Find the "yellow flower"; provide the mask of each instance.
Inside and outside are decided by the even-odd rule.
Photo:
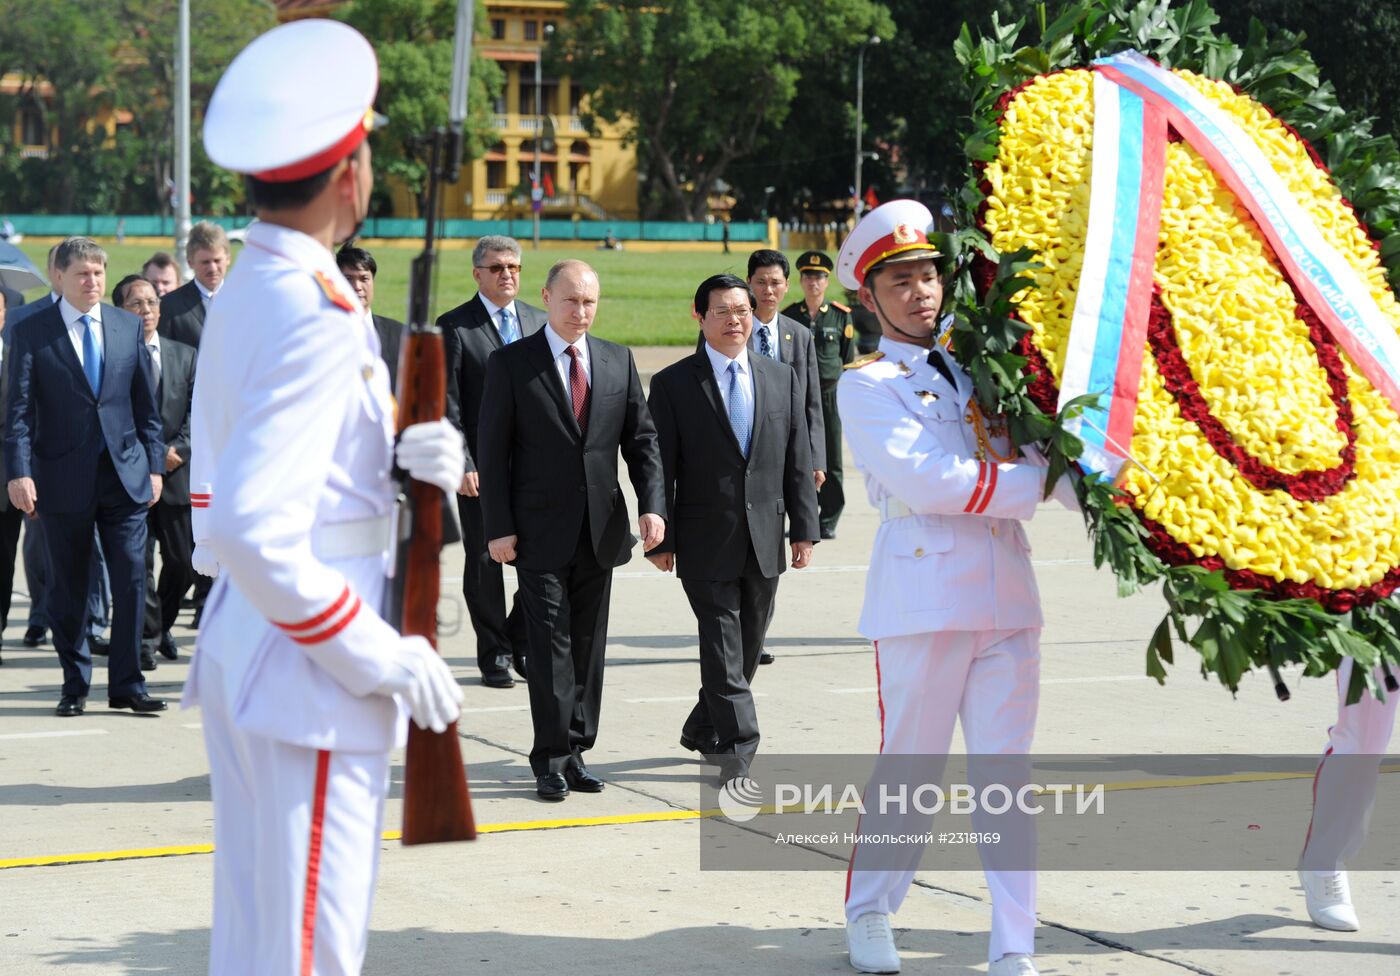
[[[1289,285],[1255,223],[1201,157],[1183,141],[1168,144],[1163,210],[1154,277],[1180,349],[1210,413],[1248,456],[1288,477],[1338,467],[1348,438],[1338,427],[1338,407]],[[1148,350],[1145,355],[1131,451],[1139,467],[1131,467],[1125,485],[1136,508],[1199,558],[1216,555],[1231,569],[1249,570],[1275,580],[1347,590],[1375,583],[1400,563],[1400,536],[1393,511],[1400,487],[1395,411],[1343,354],[1356,446],[1354,475],[1338,492],[1318,501],[1301,500],[1282,490],[1263,490],[1248,481],[1181,409]],[[1020,312],[1058,383],[1063,369],[1089,214],[1093,119],[1092,72],[1069,70],[1037,79],[1010,101],[1002,123],[998,155],[983,172],[990,188],[983,227],[999,251],[1033,247],[1046,267],[1023,295]],[[1313,164],[1303,144],[1263,107],[1222,83],[1179,70],[1178,74],[1250,132],[1324,236],[1361,275],[1384,314],[1400,327],[1400,312],[1375,249],[1326,173]]]

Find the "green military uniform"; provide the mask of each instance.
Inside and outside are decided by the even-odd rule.
[[[820,526],[824,538],[834,538],[836,524],[844,507],[841,426],[836,400],[836,389],[844,364],[851,362],[856,355],[857,345],[849,307],[833,301],[824,301],[813,317],[803,299],[785,308],[783,313],[809,328],[813,334],[820,380],[827,457],[826,480],[818,494]],[[809,251],[798,257],[797,272],[819,272],[829,275],[835,267],[831,258],[819,251]]]

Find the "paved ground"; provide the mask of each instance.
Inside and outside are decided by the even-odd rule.
[[[699,870],[699,784],[712,773],[676,746],[676,736],[697,684],[693,623],[678,583],[638,559],[619,572],[614,593],[602,735],[589,765],[609,782],[605,793],[547,806],[536,800],[526,761],[530,726],[524,688],[491,691],[474,680],[471,638],[459,631],[442,642],[467,691],[462,736],[483,835],[475,844],[408,849],[386,840],[366,972],[377,974],[621,974],[741,972],[795,974],[846,972],[841,925],[842,874],[837,870],[726,873]],[[197,712],[141,718],[99,707],[77,721],[52,718],[60,676],[52,650],[19,647],[24,610],[17,600],[0,667],[0,974],[198,973],[204,969],[210,916],[211,808]],[[1264,680],[1249,680],[1236,699],[1179,664],[1164,689],[1142,677],[1143,646],[1159,614],[1154,597],[1115,600],[1111,579],[1091,569],[1077,516],[1046,508],[1030,526],[1047,613],[1037,751],[1045,753],[1142,752],[1314,753],[1320,749],[1333,705],[1331,682],[1295,682],[1294,699],[1281,706]],[[1038,956],[1043,972],[1063,974],[1277,974],[1400,973],[1400,873],[1356,873],[1352,879],[1365,930],[1348,936],[1310,927],[1295,877],[1285,872],[1042,873]],[[863,503],[852,503],[836,541],[820,545],[813,570],[784,577],[770,643],[780,659],[756,679],[765,753],[870,753],[879,746],[872,654],[854,630],[875,518]],[[896,921],[906,973],[984,972],[989,909],[980,873],[924,871]],[[154,693],[177,696],[194,634],[181,630],[182,661],[152,674]],[[460,555],[445,558],[446,592],[459,588]],[[638,354],[644,372],[685,351]],[[1300,838],[1280,838],[1280,861],[1291,862]],[[71,862],[33,867],[12,866],[29,857]],[[393,799],[387,823],[397,827],[401,811]],[[814,852],[813,866],[840,867]]]

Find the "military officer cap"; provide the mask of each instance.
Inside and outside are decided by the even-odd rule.
[[[834,269],[834,263],[828,255],[820,251],[811,250],[803,253],[797,260],[796,267],[799,274],[807,272],[815,272],[829,275]]]
[[[932,215],[926,206],[917,200],[893,200],[877,207],[866,214],[843,243],[837,262],[839,280],[846,288],[857,289],[863,285],[867,275],[874,268],[896,263],[941,257],[941,252],[928,238],[928,231],[933,223]]]
[[[309,19],[284,24],[257,37],[235,57],[222,76],[209,103],[204,126],[205,148],[211,160],[220,167],[267,182],[282,183],[304,179],[324,172],[354,152],[372,130],[387,121],[372,110],[379,79],[376,55],[370,43],[354,28],[333,20]]]

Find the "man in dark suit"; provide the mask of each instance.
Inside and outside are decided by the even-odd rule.
[[[791,266],[782,251],[761,249],[751,253],[748,260],[748,286],[755,296],[753,331],[748,344],[750,350],[790,365],[796,376],[799,392],[803,401],[816,489],[820,490],[826,479],[826,439],[821,402],[821,386],[815,342],[809,328],[778,311],[788,290]],[[771,664],[775,659],[771,652],[760,650],[759,664]]]
[[[113,289],[113,303],[142,319],[143,363],[154,386],[165,448],[163,487],[158,503],[149,509],[145,573],[145,607],[141,656],[143,670],[155,669],[153,650],[172,662],[179,655],[170,631],[180,610],[180,599],[194,580],[191,558],[193,548],[189,470],[190,450],[190,419],[195,371],[195,351],[187,345],[158,335],[159,301],[153,284],[140,276],[131,274]],[[162,567],[158,584],[153,573],[157,542],[161,552]]]
[[[719,759],[722,783],[747,774],[760,737],[750,684],[773,612],[780,573],[785,569],[784,516],[791,522],[791,566],[805,569],[820,532],[808,434],[795,372],[747,349],[752,327],[753,294],[742,280],[732,275],[715,275],[700,285],[693,304],[705,337],[704,349],[654,375],[649,400],[661,447],[670,531],[661,544],[646,554],[655,566],[678,574],[698,622],[701,674],[699,699],[682,728],[681,746]]]
[[[473,276],[479,288],[475,297],[441,316],[437,323],[443,331],[448,374],[447,417],[464,436],[467,449],[466,472],[457,496],[465,553],[463,592],[477,640],[478,665],[484,686],[512,688],[511,663],[524,678],[527,640],[518,595],[507,616],[502,567],[490,558],[483,527],[478,464],[478,436],[486,362],[492,353],[510,343],[535,334],[546,325],[546,313],[518,299],[521,268],[521,248],[514,239],[502,236],[481,237],[473,251]]]
[[[192,280],[168,293],[161,300],[159,331],[162,335],[198,349],[208,306],[222,285],[230,263],[230,245],[226,234],[221,226],[202,220],[191,228],[186,248],[186,257],[195,275]]]
[[[39,511],[44,521],[44,545],[52,572],[49,611],[65,680],[57,714],[64,717],[82,714],[91,680],[91,657],[84,629],[87,580],[96,529],[106,554],[114,592],[114,619],[109,661],[108,707],[147,712],[164,710],[165,703],[148,695],[138,662],[144,583],[146,509],[160,497],[165,454],[153,392],[142,359],[139,321],[126,312],[104,303],[106,253],[90,238],[71,238],[62,244],[55,258],[63,300],[25,319],[9,342],[5,456],[10,502],[27,514]]]
[[[379,338],[382,358],[388,368],[391,389],[396,389],[397,385],[399,352],[405,323],[372,312],[377,264],[371,252],[347,242],[336,253],[337,266],[360,300],[366,310],[370,312],[373,325]]]
[[[24,515],[5,498],[0,498],[0,632],[7,626],[12,597],[15,561]],[[9,333],[5,331],[6,321],[12,309],[16,310],[24,303],[22,294],[7,287],[0,287],[0,429],[3,429],[3,404],[7,386],[5,378],[4,361],[8,354]],[[0,459],[0,480],[8,480],[4,475],[3,461]]]
[[[530,760],[541,799],[562,801],[571,790],[601,792],[604,783],[588,771],[581,755],[595,743],[599,718],[612,569],[626,562],[637,540],[629,532],[627,507],[618,484],[618,452],[625,458],[641,512],[638,527],[646,550],[661,544],[665,534],[662,469],[656,435],[630,349],[586,335],[596,314],[600,286],[595,272],[583,261],[565,260],[551,267],[542,295],[550,318],[547,328],[494,352],[488,360],[478,436],[482,514],[490,554],[498,563],[515,563],[528,640],[527,677],[535,735]]]

